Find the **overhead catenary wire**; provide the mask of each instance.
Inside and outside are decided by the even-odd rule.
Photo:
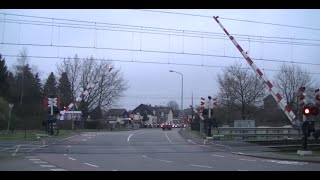
[[[29,21],[24,21],[6,20],[5,22],[8,23],[16,23],[28,25],[50,26],[52,26],[60,28],[60,27],[69,28],[97,30],[113,31],[120,32],[127,32],[145,34],[161,35],[165,35],[182,36],[184,42],[184,37],[191,37],[200,38],[213,39],[218,40],[216,39],[224,40],[227,38],[221,34],[222,35],[204,35],[200,34],[198,35],[194,35],[194,33],[186,33],[182,32],[182,34],[174,33],[165,31],[159,31],[143,29],[140,26],[140,29],[128,30],[126,28],[112,27],[103,28],[89,27],[76,26],[60,25],[66,23],[58,23],[54,25],[53,24],[49,25],[50,24],[32,23],[27,22]],[[264,40],[256,38],[254,39],[251,38],[253,43],[254,42],[260,42],[262,41],[266,43],[277,44],[290,44],[291,46],[292,42],[291,41],[275,40],[268,40],[266,39]],[[320,47],[320,44],[316,43],[296,42],[292,45],[307,46],[315,46]],[[243,37],[238,37],[239,41],[247,41],[247,38]],[[3,21],[0,20],[0,22],[3,22]]]
[[[79,60],[87,60],[89,59],[102,61],[115,62],[134,63],[154,64],[161,65],[166,65],[171,64],[169,65],[186,66],[198,67],[217,68],[227,68],[230,66],[212,65],[208,64],[204,65],[200,64],[177,63],[169,62],[171,63],[165,62],[148,61],[132,60],[114,59],[93,58],[80,58],[78,57]],[[67,58],[74,59],[71,57],[61,57],[47,56],[43,56],[29,55],[25,57],[31,58],[46,59],[62,59],[60,60],[69,59]],[[19,55],[2,54],[3,57],[19,57]],[[263,69],[266,71],[272,71],[277,72],[282,70],[268,69]],[[320,74],[320,73],[312,72],[309,73],[312,74]],[[245,68],[246,67],[242,68],[240,69],[250,69],[249,67]]]
[[[291,25],[275,23],[264,22],[258,21],[248,20],[233,18],[218,17],[221,19],[229,20],[234,21],[244,22],[251,23],[260,24],[276,26],[287,27],[291,28],[295,28],[311,30],[320,30],[320,28],[307,27],[303,26]],[[160,13],[171,14],[182,15],[186,16],[190,16],[206,18],[212,18],[213,16],[204,15],[198,14],[185,13],[173,12],[157,10],[153,10],[135,9],[131,9],[134,10],[142,11],[153,12]]]
[[[59,21],[75,22],[86,23],[88,24],[84,24],[64,23],[59,23],[60,25],[64,24],[65,25],[75,25],[90,26],[94,26],[95,22],[97,24],[109,25],[105,26],[97,25],[97,27],[103,27],[118,26],[118,28],[122,27],[133,28],[141,28],[141,27],[147,30],[164,30],[172,32],[176,31],[176,32],[193,33],[197,33],[200,35],[206,35],[204,34],[213,35],[225,35],[222,33],[217,33],[204,31],[200,31],[181,29],[168,28],[158,27],[147,26],[135,25],[124,24],[110,23],[102,22],[90,21],[76,20],[72,19],[58,18],[47,17],[39,16],[35,16],[25,15],[10,13],[0,13],[1,14],[14,16],[25,17],[43,19],[51,19],[49,20],[55,19],[56,21],[61,20]],[[290,37],[269,36],[252,35],[244,34],[234,34],[234,36],[254,37],[259,38],[259,37],[268,38],[286,39],[290,40],[292,38]],[[297,38],[294,39],[297,40],[316,41],[320,41],[320,39]],[[45,21],[33,21],[27,20],[23,19],[25,20],[15,20],[18,21],[25,21],[34,22],[49,23],[51,22]]]
[[[120,48],[108,47],[98,47],[94,48],[93,46],[86,46],[66,45],[55,45],[30,43],[13,43],[5,42],[1,44],[10,45],[14,45],[29,46],[48,47],[70,48],[89,49],[93,49],[108,50],[127,51],[143,52],[152,53],[157,53],[168,54],[166,53],[172,54],[196,56],[218,57],[233,59],[241,58],[243,57],[235,56],[229,56],[214,54],[208,54],[196,53],[184,52],[164,51],[155,50],[137,49]],[[288,61],[273,59],[262,59],[256,58],[252,58],[258,61],[266,61],[270,62],[287,63],[302,64],[309,65],[313,65],[320,66],[320,63],[314,63],[298,61]]]

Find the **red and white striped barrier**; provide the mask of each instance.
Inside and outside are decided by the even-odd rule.
[[[216,17],[214,16],[215,21],[216,21],[226,34],[237,48],[246,60],[251,67],[260,78],[265,82],[267,86],[270,90],[270,94],[273,96],[280,106],[283,111],[284,111],[286,115],[292,123],[293,124],[298,125],[301,123],[300,122],[297,117],[293,112],[291,108],[282,97],[276,90],[272,84],[253,62],[251,58],[248,55],[241,47],[234,38],[234,37],[229,34],[228,32],[219,21],[217,15]]]
[[[198,114],[201,120],[204,120],[203,116],[191,105],[190,106],[196,114]]]

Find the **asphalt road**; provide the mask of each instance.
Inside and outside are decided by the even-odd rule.
[[[171,131],[163,131],[160,129],[139,129],[141,130],[116,132],[92,132],[84,133],[66,138],[62,140],[39,142],[29,142],[25,143],[17,142],[8,142],[0,141],[0,171],[14,171],[18,170],[27,171],[126,171],[318,171],[320,167],[319,163],[300,162],[279,160],[266,159],[243,156],[237,153],[249,151],[267,151],[268,149],[264,147],[251,145],[239,142],[227,142],[223,144],[220,142],[209,143],[202,140],[185,140],[178,132],[178,128]]]

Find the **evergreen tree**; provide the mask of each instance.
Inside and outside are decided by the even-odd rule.
[[[4,97],[6,100],[7,98],[9,87],[9,84],[8,79],[9,73],[7,69],[7,67],[5,63],[5,59],[3,58],[1,54],[0,55],[0,97]]]
[[[71,85],[68,76],[66,72],[63,72],[60,77],[59,82],[57,87],[59,96],[60,96],[60,103],[61,107],[60,108],[64,106],[68,106],[73,100],[72,90],[71,89]]]
[[[47,79],[47,80],[44,86],[44,95],[47,96],[54,95],[56,97],[58,93],[57,84],[55,76],[53,72],[51,72]]]

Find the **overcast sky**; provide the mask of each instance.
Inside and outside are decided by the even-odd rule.
[[[116,68],[121,68],[124,78],[129,82],[129,87],[117,107],[122,107],[128,110],[133,109],[142,103],[156,105],[166,105],[169,100],[176,100],[180,106],[181,90],[181,76],[168,71],[173,70],[184,74],[184,108],[188,108],[191,103],[191,95],[193,91],[195,104],[200,104],[200,97],[218,94],[217,79],[217,73],[221,73],[223,68],[213,66],[228,66],[237,61],[242,63],[245,67],[249,67],[245,61],[229,39],[211,39],[197,35],[199,37],[176,36],[169,32],[161,35],[145,33],[146,26],[170,29],[179,29],[187,31],[203,31],[221,34],[224,32],[212,18],[208,18],[132,10],[24,10],[0,10],[0,40],[4,43],[0,45],[0,52],[6,59],[7,65],[11,68],[16,62],[16,58],[5,55],[17,55],[23,47],[27,48],[29,56],[72,57],[76,54],[81,58],[90,57],[119,60],[113,62]],[[275,71],[266,70],[279,70],[280,62],[266,61],[262,59],[305,62],[319,64],[320,46],[320,30],[314,30],[244,22],[220,19],[221,22],[231,34],[244,34],[250,36],[237,42],[247,51],[257,65],[272,82]],[[222,10],[194,10],[171,9],[162,11],[178,12],[247,20],[320,29],[320,10],[314,10]],[[54,19],[60,18],[76,20],[140,26],[144,33],[113,31],[96,27],[101,30],[61,27],[43,26],[18,23],[4,23],[3,19],[38,21],[63,22]],[[46,79],[51,71],[56,73],[56,64],[62,61],[56,58],[29,58],[29,63],[38,67],[42,80]],[[256,40],[261,36],[279,37],[270,40],[277,41],[287,41],[287,44],[253,42],[254,35]],[[310,65],[298,64],[304,69],[312,73],[320,73],[319,65]],[[3,13],[38,16],[52,18],[48,19],[28,18],[20,16],[4,15]],[[55,45],[64,46],[84,46],[89,48],[82,48],[34,46],[41,44],[50,46],[51,42]],[[212,56],[201,56],[201,53],[222,56],[236,56],[240,58],[232,58]],[[120,61],[160,62],[164,64],[125,62]],[[195,64],[204,66],[186,66],[173,64]],[[294,45],[290,42],[307,43],[302,45]],[[93,47],[104,48],[116,48],[112,50],[108,49],[97,49]],[[319,79],[319,74],[313,74],[315,79]],[[175,53],[159,53],[159,51],[171,52]],[[142,50],[134,52],[129,49]],[[16,45],[18,44],[34,44],[32,45]],[[81,23],[79,22],[67,22],[63,23]],[[309,40],[295,40],[297,39],[311,39]],[[199,54],[199,55],[190,55],[190,53]],[[127,49],[122,51],[116,49]]]

